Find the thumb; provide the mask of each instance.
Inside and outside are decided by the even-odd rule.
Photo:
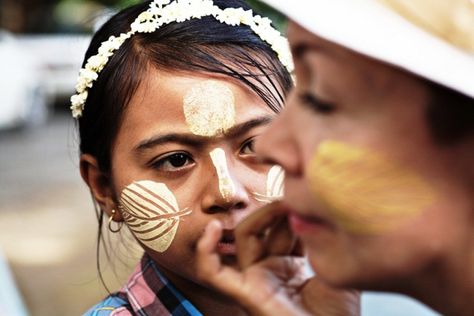
[[[197,278],[229,296],[234,296],[240,293],[240,288],[243,281],[243,277],[241,273],[233,268],[222,264],[220,257],[216,250],[216,246],[220,239],[222,234],[222,224],[216,220],[212,220],[207,226],[203,235],[199,240],[197,246],[196,260]]]

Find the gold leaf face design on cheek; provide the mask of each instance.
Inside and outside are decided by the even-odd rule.
[[[180,210],[175,197],[165,184],[146,180],[132,183],[123,190],[120,197],[120,208],[125,221],[135,237],[148,247],[158,252],[164,252],[171,244],[175,236],[179,223],[181,217],[190,214],[191,210]]]
[[[432,187],[418,174],[388,159],[381,154],[370,150],[335,141],[324,141],[319,146],[307,169],[311,189],[318,201],[322,202],[329,214],[337,223],[349,231],[364,234],[375,234],[384,232],[395,228],[408,220],[417,216],[433,203],[436,195]]]
[[[187,92],[183,98],[183,110],[187,124],[191,132],[196,135],[211,137],[224,132],[235,125],[235,103],[233,92],[224,84],[216,81],[208,80],[194,86]]]

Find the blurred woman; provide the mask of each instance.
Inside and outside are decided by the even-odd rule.
[[[444,315],[474,315],[474,213],[474,3],[468,0],[446,1],[361,0],[357,1],[298,1],[289,3],[269,0],[269,2],[293,19],[289,26],[288,35],[295,61],[297,84],[283,112],[272,124],[257,144],[257,151],[270,163],[280,164],[286,170],[284,202],[256,213],[243,224],[238,235],[239,255],[244,263],[241,271],[230,273],[217,264],[212,265],[214,240],[219,234],[219,224],[212,223],[200,244],[200,259],[202,277],[240,300],[258,314],[273,315],[287,310],[289,314],[306,313],[314,303],[304,298],[304,286],[294,287],[287,281],[293,279],[289,257],[275,257],[268,251],[266,238],[259,238],[277,216],[287,217],[292,231],[300,238],[319,280],[336,287],[398,292],[413,296]],[[253,300],[252,293],[264,289],[270,294],[265,302]],[[260,282],[248,282],[249,272],[260,277]],[[244,244],[259,242],[252,250],[245,249]],[[284,287],[293,291],[277,290]]]

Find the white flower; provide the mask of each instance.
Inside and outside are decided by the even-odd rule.
[[[242,24],[248,25],[252,24],[253,18],[253,14],[252,10],[248,9],[250,10],[243,11],[241,17],[240,15],[240,20]]]
[[[262,27],[268,28],[272,28],[271,25],[271,21],[270,19],[265,17],[261,17],[260,15],[255,15],[254,18],[255,23]]]
[[[83,115],[82,114],[82,113],[88,94],[87,90],[85,92],[71,96],[71,105],[70,109],[72,110],[72,114],[74,118],[78,118]]]
[[[149,11],[145,11],[140,14],[131,25],[131,28],[132,32],[146,33],[150,33],[155,31],[156,29],[156,21],[155,17],[153,13]],[[121,39],[121,37],[118,38]]]
[[[244,10],[241,8],[237,9],[233,8],[228,8],[224,10],[217,16],[217,18],[221,23],[225,23],[229,25],[235,26],[240,24],[240,18],[241,14]]]
[[[104,67],[108,61],[109,58],[106,56],[102,55],[98,54],[100,55],[95,55],[90,57],[87,62],[86,67],[86,69],[91,70],[96,72],[100,72]]]
[[[203,0],[201,1],[194,1],[191,6],[192,18],[200,18],[204,16],[211,15],[214,13],[216,8],[219,9],[217,6],[215,6],[211,0]]]
[[[82,111],[84,110],[80,107],[71,106],[70,109],[72,110],[72,114],[73,118],[77,119],[81,117],[82,115]]]
[[[155,3],[157,5],[159,6],[157,7],[161,7],[170,3],[170,0],[156,0],[152,2]]]
[[[90,83],[90,82],[95,81],[98,77],[98,76],[97,72],[93,71],[89,69],[84,68],[80,70],[80,77],[81,77],[85,80]]]
[[[136,21],[140,22],[140,23],[152,21],[154,18],[153,13],[152,13],[149,11],[143,11],[136,19]]]
[[[86,90],[85,92],[71,96],[71,102],[72,106],[79,107],[77,106],[82,106],[87,98],[88,93]]]
[[[245,10],[242,8],[228,8],[223,10],[214,4],[212,0],[154,0],[150,5],[147,11],[142,12],[131,25],[131,31],[121,34],[117,37],[111,35],[108,40],[103,42],[98,49],[98,54],[90,57],[87,62],[85,68],[80,70],[75,88],[77,93],[71,97],[71,109],[74,117],[77,118],[81,116],[88,96],[88,89],[93,86],[93,82],[97,80],[99,74],[106,65],[110,58],[128,38],[137,33],[148,33],[153,32],[164,24],[168,24],[174,22],[182,22],[191,19],[199,19],[205,16],[212,16],[222,23],[234,26],[241,24],[248,25],[261,39],[269,44],[276,53],[282,64],[287,68],[290,73],[293,69],[293,61],[287,40],[276,30],[271,25],[271,20],[258,15],[254,16],[252,10]]]
[[[110,36],[109,39],[105,43],[110,51],[113,51],[118,50],[123,42],[122,38],[120,37]]]
[[[93,83],[89,82],[82,77],[78,77],[77,82],[75,87],[76,91],[76,92],[81,93],[85,91],[86,89],[91,87]]]
[[[113,55],[113,52],[109,49],[108,45],[106,45],[102,44],[99,48],[98,51],[98,55],[104,56],[105,57],[109,57]]]

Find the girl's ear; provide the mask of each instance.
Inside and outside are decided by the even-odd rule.
[[[115,221],[122,221],[121,213],[117,208],[114,197],[113,187],[109,176],[100,170],[97,160],[95,157],[89,154],[82,154],[80,158],[80,172],[83,179],[89,187],[95,200],[96,200],[102,210],[107,213],[108,216],[113,216]],[[116,210],[114,215],[112,214],[112,210]]]

